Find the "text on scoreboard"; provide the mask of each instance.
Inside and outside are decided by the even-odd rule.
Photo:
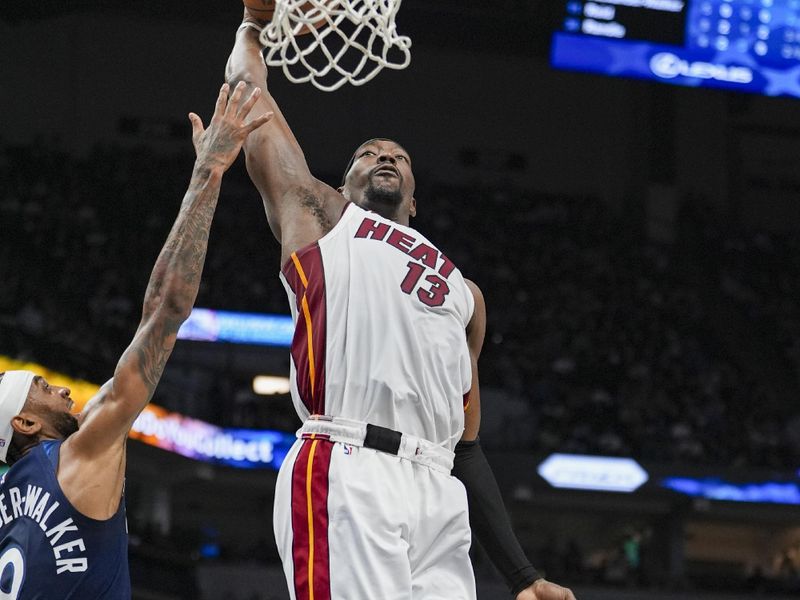
[[[692,87],[713,87],[776,96],[800,96],[800,0],[568,0],[564,5],[562,19],[553,39],[550,63],[558,68],[591,72],[614,76],[642,78]]]

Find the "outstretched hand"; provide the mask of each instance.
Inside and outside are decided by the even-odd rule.
[[[516,595],[516,600],[577,600],[571,590],[545,580],[546,579],[539,579]]]
[[[206,130],[200,117],[194,113],[189,114],[193,132],[192,138],[198,162],[210,168],[216,167],[226,171],[237,157],[247,136],[270,120],[274,114],[271,112],[260,116],[247,123],[246,119],[261,93],[261,88],[255,87],[247,99],[243,100],[245,88],[244,82],[240,82],[229,97],[229,87],[227,83],[221,87],[213,116]]]

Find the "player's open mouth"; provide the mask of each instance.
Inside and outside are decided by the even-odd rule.
[[[388,166],[384,166],[377,169],[374,173],[374,175],[389,175],[399,177],[399,174],[396,169]]]

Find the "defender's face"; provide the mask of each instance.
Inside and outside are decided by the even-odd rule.
[[[31,386],[29,397],[37,407],[41,406],[55,412],[70,413],[75,403],[70,396],[71,391],[68,387],[52,386],[42,376],[36,376]]]
[[[409,202],[413,197],[415,182],[408,153],[398,143],[388,140],[374,140],[360,147],[356,152],[353,164],[347,175],[345,187],[349,188],[352,198],[362,198],[367,189],[371,187],[383,193],[400,193],[404,202]]]
[[[40,422],[42,426],[42,431],[52,434],[64,439],[79,429],[79,423],[77,417],[70,412],[74,406],[74,402],[70,396],[70,388],[50,385],[42,376],[36,376],[31,386],[28,399],[23,411],[31,420]]]

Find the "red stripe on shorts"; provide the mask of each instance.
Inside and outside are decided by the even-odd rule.
[[[326,439],[306,439],[294,463],[292,478],[292,502],[293,555],[295,595],[297,600],[331,600],[328,535],[328,496],[329,482],[328,477],[333,443]]]

